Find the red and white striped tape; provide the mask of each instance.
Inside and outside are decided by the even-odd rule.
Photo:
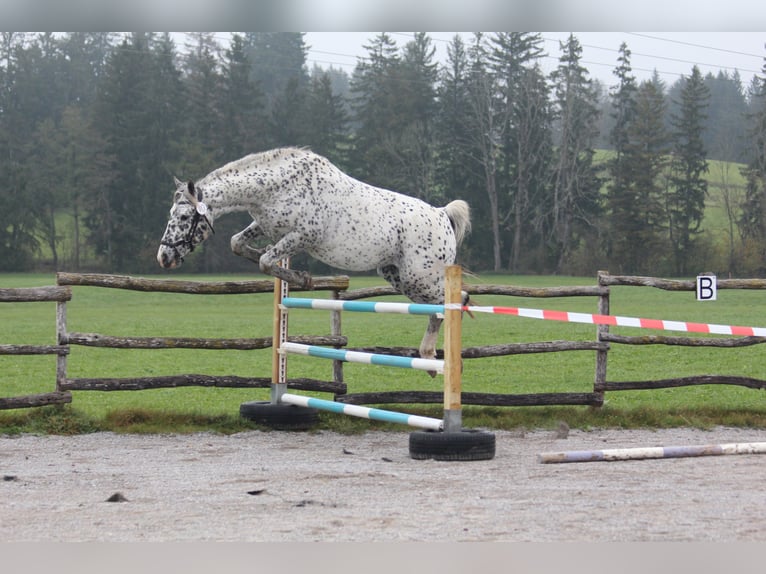
[[[714,324],[639,318],[608,315],[580,313],[575,312],[509,307],[481,306],[461,306],[462,310],[471,312],[514,315],[521,317],[588,324],[622,326],[650,329],[716,334],[744,336],[766,336],[766,328]],[[447,309],[451,308],[448,304]]]

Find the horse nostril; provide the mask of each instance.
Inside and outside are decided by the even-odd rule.
[[[171,260],[166,252],[160,252],[157,257],[158,262],[162,268],[169,268],[173,265]]]

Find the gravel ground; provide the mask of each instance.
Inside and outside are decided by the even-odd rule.
[[[680,541],[766,541],[766,497],[763,492],[766,455],[709,456],[694,458],[565,464],[540,464],[536,456],[542,452],[646,446],[699,445],[732,442],[766,442],[766,430],[718,428],[708,431],[687,429],[571,431],[566,439],[551,431],[497,432],[497,452],[494,460],[473,462],[418,461],[408,458],[408,433],[371,431],[364,434],[250,432],[227,436],[210,434],[176,435],[122,435],[103,433],[67,437],[49,436],[0,437],[0,541]]]

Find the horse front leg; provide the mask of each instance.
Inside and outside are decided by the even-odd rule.
[[[264,232],[255,220],[250,225],[240,232],[232,236],[230,242],[231,249],[234,254],[259,264],[260,258],[266,249],[270,249],[270,245],[260,249],[253,246],[256,241],[264,236]]]
[[[291,257],[303,249],[303,236],[297,232],[291,232],[282,237],[276,244],[268,249],[259,259],[259,265],[262,272],[269,275],[280,278],[284,281],[288,282],[291,286],[308,290],[312,289],[312,278],[310,273],[303,271],[297,271],[281,267],[278,263],[282,260]]]
[[[438,335],[443,319],[436,315],[430,315],[428,326],[420,344],[419,353],[421,358],[432,359],[436,358],[436,346],[438,338]],[[436,377],[436,372],[434,371],[427,371],[431,377]]]

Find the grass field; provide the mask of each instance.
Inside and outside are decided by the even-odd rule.
[[[140,431],[239,430],[249,425],[237,417],[240,402],[267,399],[268,390],[184,388],[129,392],[74,392],[71,406],[20,411],[0,411],[0,432],[76,432],[101,429]],[[216,296],[145,293],[89,287],[73,287],[73,299],[68,305],[68,330],[127,336],[265,337],[271,335],[271,294]],[[717,425],[766,426],[766,402],[763,392],[731,386],[702,386],[674,389],[607,393],[605,406],[597,410],[588,407],[464,408],[465,424],[501,428],[553,426],[563,419],[572,427],[700,426]],[[195,373],[267,377],[270,373],[270,350],[246,351],[96,349],[73,346],[68,362],[68,377],[123,377]],[[463,391],[514,393],[558,391],[583,392],[592,391],[595,353],[584,351],[470,360],[464,362]],[[613,346],[609,354],[608,380],[617,381],[708,374],[738,375],[766,379],[763,346],[734,349],[687,348],[663,346]],[[696,302],[692,293],[671,293],[648,288],[612,287],[611,310],[614,315],[766,327],[766,293],[754,291],[719,291],[717,302]],[[463,345],[470,346],[509,342],[594,339],[596,327],[503,316],[481,315],[463,322]],[[350,346],[418,346],[425,326],[425,317],[345,313],[342,327]],[[55,344],[55,303],[1,304],[0,309],[0,344]],[[55,357],[0,356],[0,396],[15,396],[54,390]],[[422,372],[392,368],[346,364],[345,376],[350,392],[404,389],[441,391],[442,377],[432,379]],[[476,303],[596,313],[594,297],[541,299],[482,296]],[[471,281],[532,286],[593,285],[596,277],[541,277],[485,275]],[[291,334],[330,334],[327,312],[294,310],[289,318]],[[290,356],[289,377],[331,378],[331,362],[318,359]],[[0,287],[27,287],[56,284],[53,274],[0,274]],[[322,424],[337,430],[355,430],[386,425],[326,414]],[[383,284],[378,277],[354,277],[350,288]],[[440,416],[440,406],[407,406],[403,410]],[[253,277],[184,277],[199,280],[248,279]],[[612,328],[615,333],[638,334],[634,328]]]

